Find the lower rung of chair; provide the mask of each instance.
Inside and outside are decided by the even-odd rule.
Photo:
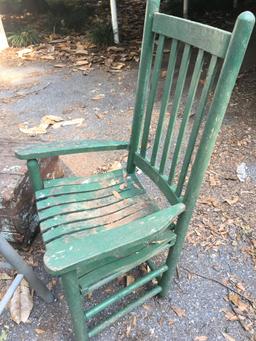
[[[155,296],[160,293],[163,289],[159,286],[156,286],[151,290],[122,309],[118,311],[109,318],[96,326],[92,329],[89,332],[89,337],[95,336],[97,334],[103,330],[107,327],[115,322],[115,321],[131,311],[135,308],[143,303],[150,298]]]
[[[128,295],[135,290],[140,287],[157,277],[168,269],[168,265],[164,265],[156,269],[148,273],[148,274],[144,276],[128,286],[122,289],[112,296],[106,299],[102,302],[93,307],[85,313],[85,317],[87,320],[93,317],[109,306],[115,303],[123,298]]]
[[[153,271],[157,269],[157,265],[155,264],[153,260],[149,259],[150,260],[146,260],[148,261],[146,262],[151,271]],[[161,279],[161,277],[162,273],[161,275],[160,273],[160,275],[156,277],[156,279],[159,283]]]

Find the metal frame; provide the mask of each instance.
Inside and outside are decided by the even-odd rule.
[[[26,278],[30,285],[36,292],[45,302],[50,303],[54,300],[54,297],[47,287],[43,283],[42,281],[37,278],[33,271],[31,267],[27,265],[25,261],[20,257],[16,250],[14,250],[12,246],[6,241],[4,237],[0,233],[0,252],[12,267],[16,269],[18,273],[11,285],[4,296],[0,303],[0,316],[6,306],[17,288],[24,277]]]

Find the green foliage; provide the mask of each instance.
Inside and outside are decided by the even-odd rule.
[[[25,30],[27,31],[22,31],[14,33],[12,33],[8,36],[8,40],[11,46],[14,47],[25,47],[30,45],[39,43],[40,40],[38,35],[36,31],[32,30]]]
[[[90,31],[90,35],[92,42],[96,44],[97,45],[105,46],[112,45],[113,43],[113,34],[112,27],[110,23],[106,23],[102,21],[99,21],[94,23],[92,28]]]

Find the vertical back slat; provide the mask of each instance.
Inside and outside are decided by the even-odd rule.
[[[135,168],[134,159],[135,152],[137,151],[139,140],[141,125],[144,111],[145,101],[148,89],[148,84],[149,80],[152,61],[153,47],[154,37],[154,33],[152,29],[154,13],[159,11],[160,1],[158,0],[148,1],[147,3],[144,26],[142,47],[139,70],[134,113],[132,128],[132,133],[131,135],[129,152],[127,164],[127,172],[130,173],[134,172]]]
[[[179,18],[179,29],[177,29],[177,18],[169,16],[164,16],[167,24],[160,21],[163,15],[159,13],[159,0],[148,0],[147,5],[137,89],[131,138],[130,141],[127,168],[128,173],[134,173],[136,165],[140,168],[158,185],[160,182],[166,193],[172,192],[176,199],[185,201],[189,198],[194,201],[195,194],[189,192],[192,187],[197,190],[207,163],[220,125],[235,79],[234,72],[238,73],[238,66],[242,59],[242,54],[248,42],[254,19],[252,13],[246,12],[239,16],[234,31],[231,33]],[[161,69],[164,44],[168,37],[172,39],[171,49],[168,64],[168,68],[162,96],[150,161],[146,158],[149,135],[152,127],[154,105],[158,92],[159,75]],[[153,72],[151,78],[151,71],[155,34],[159,36]],[[207,61],[205,82],[201,87],[199,80],[205,59]],[[190,56],[195,47],[198,51],[191,79],[190,74],[190,64],[195,60]],[[219,59],[225,58],[220,76],[217,83],[215,75],[219,65]],[[166,120],[166,114],[169,102],[169,95],[174,93],[170,115]],[[190,123],[189,119],[192,108],[195,109],[194,121]],[[209,96],[214,84],[217,84],[213,99]],[[179,45],[184,46],[181,57],[179,58],[178,49]],[[183,115],[182,119],[176,119],[182,107]],[[191,32],[200,32],[200,34],[191,39]],[[178,72],[177,79],[174,77],[176,68]],[[183,108],[182,96],[186,97]],[[178,186],[172,186],[174,179]],[[208,63],[208,53],[210,53],[210,60]],[[176,126],[180,126],[178,130],[174,130]],[[221,41],[221,48],[217,43]],[[165,174],[168,167],[169,174]],[[200,173],[198,179],[196,172]],[[178,199],[184,193],[186,195]],[[197,94],[199,98],[195,101]],[[209,107],[207,101],[211,102]]]
[[[169,253],[167,259],[168,269],[164,274],[161,280],[160,284],[163,289],[161,295],[166,295],[169,288],[170,281],[176,270],[177,264],[181,254],[185,239],[200,190],[204,176],[209,163],[224,116],[237,77],[239,72],[255,21],[254,15],[248,11],[240,14],[236,22],[229,45],[228,46],[224,61],[209,111],[200,143],[195,158],[184,196],[182,199],[186,206],[185,212],[179,217],[176,225],[174,231],[177,235],[176,243]]]
[[[156,95],[158,85],[158,81],[161,68],[164,45],[164,43],[165,39],[163,35],[160,35],[158,41],[158,46],[157,48],[155,60],[154,67],[152,75],[150,91],[149,90],[148,100],[144,122],[144,126],[141,144],[141,148],[140,153],[142,157],[145,157],[146,152],[149,133],[151,121],[152,113]]]
[[[171,50],[169,58],[168,65],[167,74],[163,90],[163,92],[161,104],[159,117],[157,127],[154,143],[152,151],[151,160],[150,162],[152,166],[154,166],[156,161],[156,157],[158,152],[159,144],[162,133],[163,126],[165,114],[166,112],[169,100],[169,97],[172,85],[174,72],[176,63],[177,51],[178,42],[174,39],[172,42],[171,46]]]
[[[183,141],[184,135],[188,121],[195,96],[197,90],[200,77],[202,70],[204,52],[203,50],[199,50],[197,56],[193,73],[188,93],[187,101],[185,107],[183,116],[178,135],[174,152],[172,159],[170,172],[169,175],[168,182],[171,183],[175,174],[175,172],[180,152],[182,143]]]
[[[181,64],[178,78],[175,91],[173,106],[168,126],[164,144],[162,156],[159,170],[160,174],[163,174],[166,162],[166,160],[171,142],[175,123],[182,95],[186,77],[187,72],[190,58],[191,50],[191,49],[190,45],[185,44],[185,47],[183,52]]]
[[[230,98],[246,49],[254,25],[255,19],[251,12],[245,12],[240,14],[236,22],[224,61],[221,70],[207,117],[198,149],[195,156],[185,193],[183,199],[187,204],[188,209],[186,219],[190,219],[194,205],[198,197],[201,184],[213,150]],[[217,57],[212,56],[211,65],[212,70],[209,69],[208,74],[214,74],[216,70],[215,64],[216,66]],[[183,187],[179,187],[177,193],[181,193]],[[212,83],[212,78],[209,82]]]
[[[239,15],[235,25],[225,58],[223,63],[209,111],[201,139],[192,168],[185,194],[183,199],[188,208],[187,212],[187,216],[191,216],[195,204],[198,197],[203,178],[211,157],[222,122],[239,72],[244,56],[255,22],[255,18],[253,14],[249,12],[244,12]]]
[[[183,162],[180,174],[176,191],[176,194],[180,196],[182,189],[188,169],[191,159],[197,137],[202,119],[205,112],[205,108],[210,90],[213,82],[215,73],[217,68],[217,62],[218,58],[216,56],[212,56],[210,62],[209,67],[207,73],[206,80],[203,88],[194,122],[192,129],[187,146],[187,148]]]

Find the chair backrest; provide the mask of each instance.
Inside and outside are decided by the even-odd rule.
[[[154,181],[172,204],[181,201],[192,207],[197,199],[204,174],[208,165],[215,143],[248,43],[254,24],[254,15],[248,11],[239,15],[232,33],[195,22],[159,13],[159,0],[148,0],[145,21],[137,89],[133,123],[127,167],[128,173],[134,172],[136,166]],[[161,67],[167,60],[168,64],[164,82],[161,79]],[[159,109],[155,111],[156,97],[158,100],[161,93]],[[162,87],[159,91],[159,85],[162,81]]]

